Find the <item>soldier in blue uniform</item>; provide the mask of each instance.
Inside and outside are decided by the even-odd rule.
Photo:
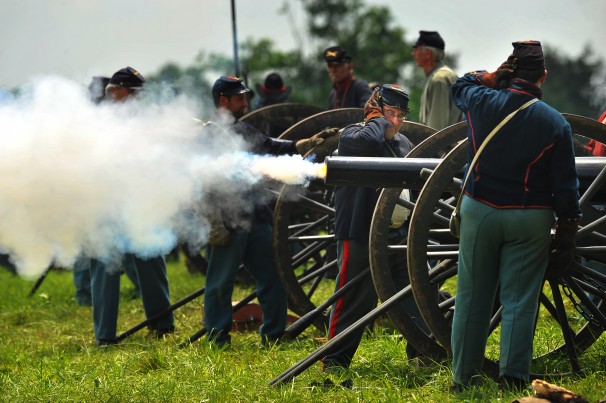
[[[472,160],[488,135],[505,117],[530,101],[535,102],[522,109],[491,138],[469,171],[461,206],[460,248],[459,254],[456,303],[452,329],[453,371],[453,390],[457,391],[480,380],[493,305],[498,291],[502,309],[499,371],[501,387],[518,389],[527,386],[533,351],[533,340],[540,293],[548,264],[550,242],[557,262],[553,267],[570,265],[574,256],[574,240],[581,214],[571,128],[560,113],[540,100],[542,95],[541,87],[547,76],[541,44],[537,41],[513,42],[513,54],[494,72],[480,71],[469,73],[458,79],[452,88],[453,100],[468,119],[468,160]],[[555,238],[551,241],[550,233],[555,215],[557,219]]]
[[[120,267],[109,271],[104,263],[96,259],[91,259],[90,266],[94,329],[97,346],[104,346],[116,343],[116,336],[118,313],[120,282]],[[150,258],[142,258],[132,254],[126,254],[121,261],[123,266],[133,265],[139,284],[142,301],[146,317],[153,317],[168,308],[170,304],[168,281],[165,262],[163,256],[158,256]],[[130,99],[143,88],[145,80],[139,72],[131,67],[126,67],[116,72],[111,78],[105,90],[107,96],[114,102],[122,102]],[[169,313],[148,326],[159,338],[174,331],[174,321],[173,314]]]
[[[412,142],[398,132],[408,113],[408,95],[403,89],[393,84],[384,84],[380,89],[376,89],[364,107],[365,122],[345,127],[340,136],[338,149],[340,156],[365,157],[402,157],[413,148]],[[335,292],[352,279],[369,267],[369,233],[373,214],[381,189],[358,186],[338,186],[335,190],[335,237],[337,241],[337,256],[339,268]],[[377,295],[369,275],[368,281],[361,282],[335,302],[331,310],[328,337],[332,339],[374,308],[377,303]],[[350,336],[339,348],[322,359],[325,369],[329,372],[349,367],[363,335],[364,328],[350,334]],[[392,275],[396,284],[403,288],[408,282],[405,263],[391,261]],[[421,321],[416,305],[411,297],[407,306],[410,314]],[[394,235],[403,238],[406,234],[406,226],[394,230]],[[349,380],[342,386],[351,386]]]
[[[287,295],[283,288],[277,273],[273,257],[272,232],[272,213],[267,205],[255,201],[254,190],[241,198],[256,204],[248,212],[237,212],[235,217],[231,217],[227,214],[222,214],[221,219],[215,221],[207,249],[208,261],[204,299],[204,323],[209,332],[207,337],[210,341],[222,346],[230,344],[231,338],[229,333],[232,326],[232,306],[231,299],[237,270],[242,263],[251,273],[256,283],[257,296],[263,311],[263,322],[259,330],[263,344],[280,339],[284,332],[287,316]],[[245,113],[249,105],[247,96],[250,91],[240,78],[230,76],[221,76],[214,84],[212,90],[213,101],[217,109],[217,121],[222,121],[221,116],[229,115],[236,119],[229,129],[244,139],[250,151],[256,154],[289,155],[298,153],[303,155],[313,147],[322,143],[325,139],[319,135],[306,139],[296,141],[282,140],[269,137],[248,123],[239,120]],[[220,124],[213,122],[207,129],[216,128]]]
[[[323,56],[326,63],[328,74],[333,84],[329,97],[329,109],[348,108],[362,108],[372,93],[372,91],[367,82],[356,78],[353,73],[354,67],[351,56],[348,51],[339,46],[333,46],[326,49]]]

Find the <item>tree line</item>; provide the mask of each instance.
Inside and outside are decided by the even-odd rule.
[[[272,39],[247,40],[240,45],[241,74],[251,89],[257,81],[262,83],[268,72],[276,71],[281,74],[285,82],[293,88],[289,101],[326,107],[331,84],[326,74],[322,53],[325,48],[337,44],[347,49],[354,56],[355,76],[371,82],[396,83],[407,89],[410,96],[411,120],[418,121],[419,100],[424,80],[423,72],[415,66],[409,51],[394,52],[394,49],[410,50],[413,44],[405,40],[406,28],[397,25],[388,6],[366,5],[363,0],[300,0],[306,15],[306,31],[296,35],[297,47],[292,50],[277,50]],[[579,57],[568,56],[548,43],[543,43],[546,65],[549,73],[548,80],[543,87],[544,101],[560,111],[595,118],[606,108],[605,73],[604,61],[598,57],[590,45],[586,45]],[[197,97],[208,106],[212,84],[218,75],[234,74],[233,60],[229,56],[201,51],[190,66],[183,67],[173,63],[166,64],[148,78],[150,82],[168,82],[175,91]],[[456,71],[459,54],[448,54],[446,62]],[[290,12],[288,4],[284,4],[280,12],[288,16]],[[306,53],[302,50],[312,45],[312,49]]]

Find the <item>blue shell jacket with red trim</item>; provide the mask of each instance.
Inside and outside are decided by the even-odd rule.
[[[465,193],[479,201],[497,208],[553,208],[557,218],[573,218],[581,216],[579,205],[579,183],[576,171],[571,127],[560,113],[545,103],[540,101],[521,111],[495,134],[481,154],[466,184]],[[478,78],[486,72],[469,73],[458,79],[452,88],[453,99],[458,108],[464,113],[469,124],[468,133],[468,161],[472,160],[476,151],[491,131],[509,114],[531,99],[542,95],[540,88],[523,80],[513,79],[506,89],[495,90],[482,85]]]
[[[335,209],[335,236],[336,240],[352,239],[362,242],[368,241],[371,222],[374,211],[381,189],[374,187],[352,186],[337,186],[334,193]],[[338,152],[340,156],[367,157],[393,157],[390,148],[397,157],[402,157],[410,151],[413,147],[412,143],[403,134],[397,134],[392,141],[385,140],[384,134],[389,124],[383,117],[370,119],[366,124],[354,124],[343,129],[339,139]]]

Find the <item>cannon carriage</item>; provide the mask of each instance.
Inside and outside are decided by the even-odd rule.
[[[322,298],[313,295],[318,285],[336,265],[336,257],[331,229],[334,212],[332,205],[332,186],[347,184],[383,188],[374,213],[370,237],[370,255],[372,280],[380,300],[389,303],[387,313],[404,337],[425,355],[439,362],[449,357],[452,313],[455,309],[458,239],[449,234],[448,223],[460,191],[461,178],[466,160],[466,123],[462,122],[437,132],[424,126],[408,122],[400,130],[418,145],[403,159],[387,159],[330,157],[326,159],[327,176],[325,181],[314,181],[307,187],[284,186],[277,201],[274,225],[274,250],[280,276],[289,295],[290,308],[300,315],[316,309]],[[541,306],[537,321],[533,370],[537,377],[583,371],[581,354],[597,340],[606,327],[606,232],[603,206],[606,202],[605,170],[606,158],[583,157],[584,144],[589,138],[606,143],[606,126],[588,118],[563,114],[574,130],[577,155],[577,166],[582,186],[581,201],[583,212],[582,227],[577,236],[576,260],[572,272],[560,278],[546,281],[540,298]],[[389,270],[388,259],[395,254],[402,254],[407,263],[412,295],[431,333],[424,332],[408,314],[402,302],[402,291],[395,286]],[[412,210],[408,223],[408,236],[405,242],[391,244],[388,236],[393,212],[397,205]],[[496,300],[485,364],[487,374],[498,374],[498,342],[500,307]],[[313,354],[271,382],[280,383],[298,374],[322,356]],[[414,202],[400,197],[404,187],[419,192]],[[315,128],[314,132],[325,129],[327,121],[314,125],[312,116],[306,119],[306,128]],[[300,278],[318,273],[311,285],[301,285]],[[328,317],[321,315],[313,323],[321,329],[326,325]],[[334,123],[332,127],[340,127],[363,119],[360,113],[353,121]],[[440,299],[437,292],[439,287],[451,294],[450,298]],[[562,330],[557,332],[545,332],[555,326]],[[325,155],[317,155],[316,162],[324,160]],[[283,134],[288,138],[290,129]]]

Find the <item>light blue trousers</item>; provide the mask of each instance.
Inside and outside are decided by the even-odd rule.
[[[232,296],[237,270],[243,263],[255,279],[257,296],[263,312],[262,324],[259,330],[262,337],[278,337],[282,335],[286,326],[288,298],[278,275],[273,258],[272,231],[271,224],[254,217],[250,231],[239,230],[234,232],[230,244],[226,246],[207,246],[208,260],[204,299],[204,323],[209,332],[209,339],[219,343],[229,343],[231,339],[229,333],[232,326]]]
[[[92,305],[91,276],[90,270],[93,259],[80,255],[75,262],[73,266],[73,280],[76,288],[75,299],[78,304],[88,306]],[[135,294],[140,297],[140,288],[136,270],[133,259],[125,259],[123,269],[126,274],[133,284],[135,288]]]
[[[97,340],[113,340],[116,336],[120,292],[120,271],[113,273],[108,272],[102,262],[92,259],[90,266],[93,311],[94,330]],[[124,258],[123,265],[133,265],[140,286],[141,296],[146,318],[155,316],[170,306],[169,288],[165,262],[162,256],[146,259],[139,258],[131,254],[126,254]],[[148,326],[152,329],[162,330],[174,327],[173,313],[169,313]]]
[[[453,376],[455,383],[468,384],[473,376],[481,373],[493,307],[498,290],[503,308],[501,324],[500,353],[500,376],[506,375],[528,381],[533,351],[533,337],[539,297],[547,264],[551,228],[554,221],[553,211],[549,209],[497,209],[464,196],[461,209],[461,230],[456,300],[451,341],[453,353]]]

